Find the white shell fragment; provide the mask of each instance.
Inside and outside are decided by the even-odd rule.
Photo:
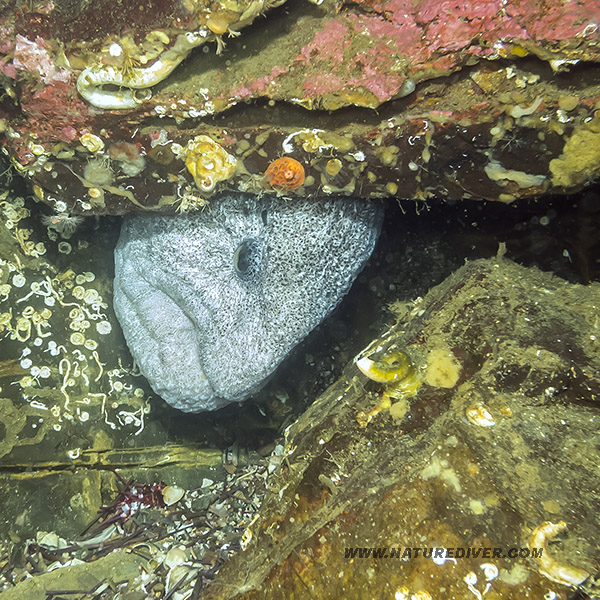
[[[166,486],[162,491],[163,498],[164,502],[168,507],[176,503],[182,498],[185,493],[185,490],[177,486]]]
[[[186,555],[185,550],[179,547],[174,547],[169,550],[166,555],[164,562],[169,569],[182,564],[188,559]]]
[[[96,328],[99,334],[104,335],[105,335],[109,334],[112,330],[112,325],[107,321],[101,321],[96,324]]]
[[[470,423],[478,426],[489,427],[494,426],[496,422],[489,410],[484,405],[478,404],[470,405],[466,410],[466,416]]]
[[[485,577],[488,582],[493,580],[497,578],[499,574],[499,571],[495,564],[489,563],[485,563],[480,565]]]

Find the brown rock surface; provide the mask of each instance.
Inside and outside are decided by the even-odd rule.
[[[412,0],[293,2],[254,0],[204,1],[138,0],[124,4],[112,0],[90,3],[60,2],[4,3],[0,9],[0,83],[6,92],[0,99],[0,137],[15,166],[35,184],[35,192],[59,212],[118,215],[132,210],[184,211],[203,207],[215,191],[278,192],[263,175],[270,162],[286,154],[304,164],[305,184],[289,194],[344,194],[368,197],[473,197],[505,201],[555,191],[574,191],[598,176],[600,141],[597,0],[547,1],[522,0],[507,7],[499,0],[480,3]],[[221,54],[214,55],[214,42],[220,48],[238,29]],[[214,149],[198,155],[197,147]]]
[[[382,401],[382,386],[367,379],[352,365],[287,431],[283,463],[259,514],[248,548],[228,562],[205,598],[365,598],[369,597],[466,598],[486,592],[486,598],[567,597],[567,588],[541,575],[535,560],[527,556],[530,533],[545,521],[566,521],[568,529],[562,541],[550,548],[555,560],[595,573],[600,525],[597,489],[600,441],[597,425],[600,394],[597,315],[600,287],[572,285],[534,269],[524,269],[504,259],[470,262],[438,286],[371,347],[371,353],[399,346],[410,356],[423,382],[413,398],[401,397],[388,409]],[[431,558],[406,558],[406,548],[487,548],[487,555],[434,562]],[[349,556],[353,549],[385,548],[388,558]],[[395,548],[402,557],[388,557]],[[516,548],[516,559],[507,555]],[[495,558],[492,548],[502,549]]]

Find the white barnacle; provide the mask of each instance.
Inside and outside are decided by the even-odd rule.
[[[72,250],[72,248],[71,244],[65,241],[61,241],[58,245],[58,252],[64,254],[70,254]]]
[[[89,350],[96,350],[98,346],[98,344],[95,340],[91,339],[86,339],[84,343],[84,347]]]
[[[86,290],[82,286],[78,285],[73,288],[71,292],[74,298],[79,300],[83,299]],[[81,313],[81,309],[74,308],[69,313],[70,317],[74,319]]]
[[[79,346],[84,344],[85,342],[85,336],[80,332],[74,332],[70,337],[70,342],[74,345]]]
[[[18,288],[20,288],[24,286],[26,282],[26,279],[22,273],[18,272],[13,276],[12,281],[12,285]]]
[[[91,288],[86,290],[83,296],[83,299],[86,304],[92,304],[98,300],[100,299],[100,295],[96,289]]]
[[[96,324],[96,329],[100,335],[106,335],[109,334],[112,330],[112,325],[107,321],[101,321],[97,323]]]
[[[120,57],[123,53],[123,49],[121,45],[115,42],[109,46],[108,52],[110,56],[115,57]]]

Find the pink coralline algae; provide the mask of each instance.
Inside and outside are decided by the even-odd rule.
[[[67,82],[71,79],[69,71],[62,67],[58,67],[54,62],[47,50],[44,40],[39,37],[32,41],[21,35],[17,35],[15,44],[13,64],[16,69],[39,74],[44,83],[51,83],[55,81]]]
[[[378,99],[383,101],[400,88],[403,82],[403,78],[388,72],[380,72],[370,65],[365,65],[363,76],[351,79],[350,83],[357,87],[362,86],[374,95]]]
[[[461,68],[468,55],[489,58],[506,57],[506,45],[533,44],[535,40],[566,41],[575,37],[597,35],[600,6],[597,0],[577,0],[567,3],[542,4],[529,0],[507,3],[500,0],[486,0],[475,3],[468,0],[414,0],[392,0],[376,2],[355,1],[350,4],[365,4],[364,12],[342,12],[334,19],[326,19],[311,41],[303,47],[293,62],[304,67],[306,76],[301,88],[310,99],[334,95],[329,104],[330,109],[341,98],[352,98],[357,88],[373,93],[373,106],[401,94],[403,82],[410,76],[435,76]]]
[[[568,163],[561,150],[579,126],[585,128],[599,102],[593,71],[600,61],[599,26],[600,0],[337,0],[311,7],[301,2],[256,2],[270,8],[263,25],[241,34],[245,39],[231,40],[222,56],[193,51],[165,85],[156,85],[154,58],[164,72],[176,40],[196,39],[204,24],[177,0],[128,0],[117,22],[102,9],[106,2],[91,3],[70,21],[49,2],[45,13],[22,13],[13,2],[0,10],[0,85],[7,91],[0,101],[0,144],[27,171],[46,199],[59,198],[72,210],[121,214],[141,206],[166,212],[194,207],[200,186],[203,201],[212,194],[187,166],[177,148],[186,148],[191,139],[210,140],[237,158],[235,174],[223,181],[223,189],[258,192],[273,190],[263,174],[269,163],[284,154],[308,166],[304,185],[288,193],[360,194],[366,197],[401,194],[420,199],[439,193],[460,199],[466,194],[509,202],[516,198],[550,192],[561,180],[579,186],[579,180],[555,179],[549,162]],[[118,177],[128,181],[106,187],[101,204],[84,206],[80,198],[90,196],[80,177],[94,151],[79,142],[86,132],[104,144],[104,154]],[[553,73],[577,65],[578,87],[568,91]],[[142,42],[147,64],[136,66],[131,39]],[[147,78],[144,91],[118,83],[132,80],[130,71]],[[123,106],[90,102],[107,96],[134,102]],[[380,112],[344,110],[348,107],[383,108]],[[316,111],[341,111],[332,119]],[[527,152],[527,170],[519,174]],[[243,111],[229,109],[244,101]],[[128,19],[134,14],[144,15],[145,20]],[[115,78],[108,65],[122,74]],[[539,68],[544,60],[552,68]]]
[[[313,75],[308,73],[301,88],[306,97],[311,98],[338,91],[343,88],[349,91],[360,88],[372,94],[379,100],[383,101],[394,95],[401,87],[405,78],[402,74],[392,72],[391,68],[398,58],[394,48],[390,44],[369,39],[368,46],[359,49],[359,45],[355,43],[351,28],[336,20],[325,21],[323,30],[316,34],[313,40],[302,48],[294,62],[309,68],[308,72],[317,72]],[[352,29],[356,30],[360,29],[360,25],[354,21]],[[328,70],[335,65],[335,71]],[[357,100],[358,105],[364,103]],[[366,34],[366,30],[359,33]]]
[[[310,78],[307,78],[303,84],[302,89],[306,97],[313,97],[334,92],[344,86],[344,80],[338,76],[324,73],[319,73]]]
[[[17,75],[17,71],[15,67],[12,63],[6,63],[0,62],[0,73],[4,74],[7,77],[11,79],[16,79]]]
[[[300,55],[296,59],[299,63],[310,64],[315,60],[322,60],[326,58],[332,64],[342,63],[345,59],[344,52],[351,45],[351,41],[347,34],[350,29],[337,20],[325,21],[323,30],[317,33],[312,41],[302,48]]]
[[[255,80],[246,85],[243,85],[231,92],[231,97],[238,99],[246,99],[254,96],[256,92],[265,92],[268,86],[273,84],[279,75],[286,73],[286,69],[282,67],[274,66],[270,74]]]
[[[30,95],[23,96],[21,104],[23,110],[27,112],[30,120],[27,126],[15,126],[15,130],[22,130],[23,134],[33,130],[38,138],[50,142],[62,141],[71,142],[78,138],[77,129],[82,130],[86,123],[84,116],[86,107],[72,92],[72,87],[68,82],[55,81]]]

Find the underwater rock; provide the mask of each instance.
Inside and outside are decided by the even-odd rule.
[[[143,0],[55,1],[23,12],[18,2],[0,2],[0,143],[18,171],[32,181],[36,195],[59,213],[120,215],[143,207],[168,214],[185,208],[194,193],[204,199],[222,191],[268,193],[278,189],[264,173],[277,158],[292,158],[303,166],[306,178],[290,195],[321,193],[375,198],[400,195],[423,200],[443,196],[456,201],[466,197],[505,201],[547,193],[576,191],[600,174],[590,141],[584,154],[576,151],[579,139],[594,140],[600,125],[598,79],[600,56],[597,0],[578,0],[575,7],[561,0],[521,0],[509,10],[497,0],[482,3],[384,0],[341,0],[285,3],[281,0]],[[197,146],[212,147],[223,169],[215,179],[196,154]],[[99,162],[109,174],[98,182],[86,177],[86,168]],[[113,149],[125,147],[131,161],[123,161]]]
[[[128,552],[118,550],[93,562],[76,562],[44,573],[35,578],[31,577],[22,581],[15,587],[2,592],[2,600],[18,600],[24,598],[31,600],[43,600],[54,595],[47,594],[47,590],[64,590],[66,597],[72,597],[72,590],[82,589],[84,590],[95,589],[105,581],[125,583],[128,587],[132,587],[136,579],[139,578],[140,568],[146,565],[144,558]]]
[[[314,328],[337,305],[372,252],[379,230],[382,212],[378,205],[354,199],[295,200],[237,195],[225,197],[204,212],[177,216],[129,215],[124,221],[115,256],[114,308],[133,356],[155,392],[171,405],[186,412],[213,410],[247,397],[258,390],[292,348]]]
[[[398,322],[360,355],[388,367],[388,383],[362,376],[354,363],[286,431],[282,465],[275,471],[257,520],[247,528],[245,550],[228,561],[202,598],[213,600],[308,597],[357,599],[382,597],[397,598],[598,598],[575,590],[586,575],[596,573],[600,517],[596,487],[600,466],[598,419],[600,392],[597,310],[600,284],[573,285],[555,276],[502,259],[470,261],[398,316]],[[386,361],[400,350],[411,360],[421,385],[400,397],[397,386],[390,406],[393,367],[404,381],[414,376],[404,360]],[[544,553],[536,558],[531,548],[542,548]],[[553,536],[562,531],[561,538],[546,546]],[[436,559],[431,549],[443,549]]]

